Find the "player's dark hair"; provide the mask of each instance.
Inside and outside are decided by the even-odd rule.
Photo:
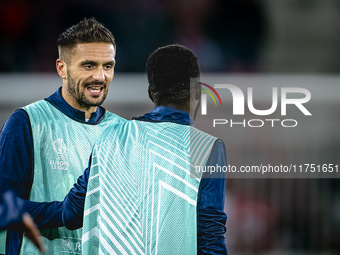
[[[115,40],[112,34],[103,24],[99,22],[93,17],[88,19],[86,18],[75,25],[74,25],[69,28],[59,36],[58,40],[58,44],[59,54],[62,55],[60,51],[63,49],[71,49],[77,45],[75,44],[82,43],[92,43],[99,42],[113,44],[114,48],[116,48]]]
[[[156,105],[166,105],[170,104],[180,106],[186,106],[190,100],[190,94],[195,88],[195,84],[190,82],[190,78],[199,78],[200,75],[200,71],[197,58],[191,50],[181,45],[170,45],[159,48],[150,55],[147,62],[147,73],[149,85],[149,89]]]

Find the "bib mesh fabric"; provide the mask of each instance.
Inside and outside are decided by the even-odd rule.
[[[113,123],[125,121],[124,119],[110,112],[106,112],[105,116],[100,123],[94,124],[78,122],[68,117],[45,100],[41,100],[22,108],[28,113],[32,129],[34,149],[34,178],[32,188],[30,194],[30,200],[40,202],[62,201],[78,178],[83,172],[87,166],[94,143],[105,128]],[[62,226],[61,228],[41,230],[42,240],[47,250],[47,254],[81,254],[81,243],[82,229],[71,231]],[[41,254],[25,236],[23,242],[21,249],[21,254]]]
[[[197,254],[197,217],[196,208],[200,176],[191,176],[190,173],[193,168],[192,161],[200,165],[205,165],[210,154],[215,138],[209,135],[189,126],[166,122],[160,123],[153,123],[138,121],[128,121],[123,124],[105,131],[94,147],[90,175],[85,203],[83,231],[83,254]],[[194,147],[200,153],[194,154],[189,150]],[[189,156],[195,155],[193,159]]]

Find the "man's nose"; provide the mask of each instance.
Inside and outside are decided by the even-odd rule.
[[[104,71],[102,67],[98,67],[95,71],[93,75],[93,77],[95,80],[104,81],[105,81],[105,76]]]

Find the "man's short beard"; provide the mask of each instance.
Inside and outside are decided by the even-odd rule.
[[[106,98],[107,93],[105,92],[106,86],[103,87],[103,94],[102,98],[99,102],[95,103],[89,101],[85,96],[85,94],[80,92],[80,87],[79,89],[78,87],[79,91],[76,91],[76,86],[75,82],[71,76],[70,73],[69,69],[68,68],[67,73],[68,78],[67,87],[68,93],[75,99],[76,99],[79,105],[84,108],[88,108],[96,106],[100,106],[104,101]]]

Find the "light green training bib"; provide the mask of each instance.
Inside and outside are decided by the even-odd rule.
[[[105,128],[114,123],[124,122],[124,119],[110,112],[106,112],[104,118],[98,123],[94,123],[79,122],[70,118],[45,100],[41,100],[22,108],[28,113],[32,129],[34,149],[34,178],[32,188],[30,194],[30,200],[40,202],[62,201],[79,177],[87,167],[89,159],[94,143]],[[81,254],[81,245],[82,229],[71,231],[62,226],[61,228],[41,230],[43,243],[47,249],[47,254]],[[29,240],[25,236],[24,238],[20,254],[41,254]]]
[[[197,199],[201,176],[194,171],[196,165],[205,166],[216,138],[209,135],[192,127],[168,122],[154,123],[139,121],[128,121],[120,125],[115,125],[105,131],[94,147],[89,180],[85,204],[83,231],[83,254],[91,255],[96,254],[182,254],[197,254]]]

